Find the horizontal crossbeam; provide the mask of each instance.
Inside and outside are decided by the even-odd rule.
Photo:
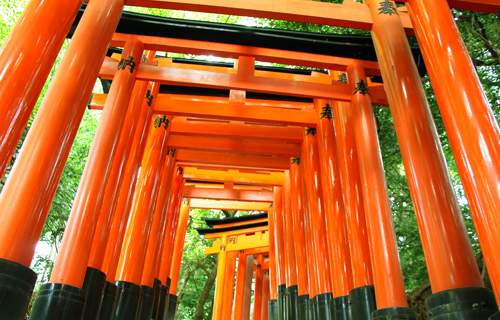
[[[281,173],[260,174],[248,173],[242,173],[235,170],[228,171],[202,170],[190,167],[186,167],[184,171],[184,178],[190,180],[210,182],[229,182],[237,184],[268,186],[281,186],[283,183],[283,174]]]
[[[234,167],[240,167],[257,168],[261,169],[266,168],[273,170],[288,170],[290,166],[290,160],[286,157],[279,157],[255,155],[241,154],[206,151],[182,150],[177,150],[177,161],[179,164],[188,165],[198,164],[210,166],[210,165]]]
[[[305,54],[299,51],[291,51],[275,49],[255,47],[241,45],[182,39],[168,38],[148,36],[141,36],[126,34],[115,33],[111,46],[116,47],[124,47],[126,41],[133,39],[138,39],[145,44],[145,50],[150,50],[170,52],[199,55],[208,55],[225,58],[238,59],[240,55],[245,55],[254,57],[256,61],[306,67],[341,71],[345,71],[347,66],[351,64],[355,61],[363,65],[366,71],[367,75],[380,76],[381,74],[378,62],[364,60],[360,60],[309,53]]]
[[[253,191],[245,190],[223,189],[202,188],[198,188],[190,185],[186,185],[184,189],[184,198],[203,199],[223,200],[242,201],[264,202],[268,203],[274,201],[273,192],[271,191]]]
[[[257,211],[268,212],[270,205],[270,203],[260,202],[236,201],[213,201],[209,200],[193,199],[190,204],[190,208],[197,209],[204,209],[225,210],[248,211]]]
[[[171,123],[170,133],[174,135],[211,137],[241,139],[251,140],[274,141],[297,143],[301,143],[303,139],[303,128],[297,127],[272,126],[238,123],[231,123],[227,121],[204,121],[187,119],[184,117],[175,117]]]
[[[140,65],[137,74],[137,80],[152,81],[167,85],[172,85],[230,90],[237,90],[311,98],[317,98],[331,100],[350,102],[352,93],[347,85],[336,81],[328,80],[329,84],[325,83],[317,83],[325,81],[318,77],[296,75],[295,78],[301,79],[306,79],[309,81],[297,81],[288,79],[289,75],[286,76],[279,73],[274,73],[276,78],[245,74],[226,73],[228,68],[223,68],[225,72],[217,72],[184,68],[180,68],[145,65]],[[99,74],[102,79],[112,80],[117,69],[118,62],[105,60]],[[377,105],[388,106],[386,93],[381,90],[373,90],[370,92],[373,104]],[[265,72],[266,76],[274,72]]]
[[[169,147],[176,149],[185,149],[207,151],[230,152],[243,154],[268,155],[283,157],[300,157],[301,151],[300,144],[259,141],[254,141],[230,139],[226,139],[205,137],[195,137],[171,135],[169,141]]]
[[[346,2],[353,2],[353,4],[338,4],[296,0],[275,0],[271,1],[265,0],[234,0],[230,1],[222,0],[127,0],[126,4],[130,6],[135,6],[203,12],[216,13],[291,21],[320,24],[343,27],[370,30],[373,23],[367,5],[362,4],[347,0]],[[401,14],[403,25],[407,31],[412,31],[412,26],[408,14]]]

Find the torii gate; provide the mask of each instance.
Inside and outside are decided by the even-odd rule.
[[[210,248],[205,249],[205,254],[218,254],[218,271],[214,309],[215,313],[222,312],[222,319],[230,320],[232,315],[235,320],[249,319],[250,305],[250,290],[252,278],[247,276],[246,268],[248,268],[247,260],[249,256],[257,255],[254,303],[254,314],[253,319],[267,319],[267,305],[269,298],[263,299],[264,292],[270,288],[263,285],[264,277],[264,270],[269,270],[269,261],[264,262],[264,257],[269,254],[269,232],[266,214],[235,218],[215,220],[206,220],[207,225],[215,227],[211,229],[198,229],[199,235],[205,235],[205,239],[222,239],[213,242]],[[238,258],[238,269],[236,289],[236,295],[234,299],[234,313],[233,311],[234,278],[236,258]],[[253,274],[253,257],[251,263]]]
[[[500,318],[493,293],[483,286],[422,86],[418,66],[405,34],[416,34],[440,108],[496,295],[500,295],[500,258],[496,253],[500,240],[497,213],[500,207],[500,132],[449,7],[497,13],[500,9],[498,0],[408,0],[402,7],[389,0],[345,1],[341,4],[299,0],[250,1],[194,0],[94,0],[81,7],[81,1],[32,0],[2,47],[0,59],[0,91],[3,117],[0,123],[0,173],[4,173],[66,35],[73,37],[0,195],[0,314],[17,320],[25,318],[36,276],[29,267],[63,169],[97,76],[113,80],[107,96],[94,96],[89,106],[104,109],[74,203],[50,282],[40,287],[30,319],[132,319],[140,310],[140,317],[151,318],[148,298],[160,282],[163,307],[172,270],[179,211],[185,190],[194,197],[273,202],[270,223],[270,309],[269,318],[283,319],[284,314],[303,314],[283,299],[296,284],[299,295],[320,318],[387,319],[394,317],[415,318],[414,312],[408,308],[373,112],[371,104],[390,105],[410,186],[433,292],[426,304],[431,318],[449,315],[450,310],[477,319]],[[357,46],[353,42],[364,40],[312,35],[225,27],[226,34],[234,34],[230,41],[221,36],[221,24],[166,23],[162,18],[123,13],[124,5],[243,15],[371,30],[372,39]],[[234,170],[284,173],[283,186],[239,185],[239,181],[217,183],[190,181],[185,189],[183,170],[187,163],[200,170]],[[238,59],[234,65],[209,67],[156,57],[156,51],[214,55]],[[259,70],[254,61],[260,61],[327,69],[329,73],[290,74],[283,68]],[[210,126],[198,123],[199,131],[187,129],[192,119],[229,122],[219,134],[210,134]],[[106,54],[110,45],[123,47],[119,62]],[[228,96],[216,98],[206,95],[204,90],[229,90]],[[173,92],[171,85],[196,88],[189,95]],[[367,76],[382,76],[384,85],[372,83]],[[181,24],[195,32],[172,33]],[[170,133],[176,122],[183,122],[175,135]],[[300,136],[291,129],[271,126],[299,127]],[[253,101],[253,92],[266,101]],[[215,312],[215,320],[221,320],[222,312]],[[262,94],[283,96],[265,99]],[[157,320],[165,315],[157,310]],[[299,137],[300,141],[282,141]]]

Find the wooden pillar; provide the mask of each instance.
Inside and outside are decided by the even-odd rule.
[[[264,258],[263,254],[258,254],[257,261],[255,271],[255,280],[254,301],[254,305],[253,320],[261,320],[262,314],[262,303],[263,281],[263,271],[262,266],[264,262]]]

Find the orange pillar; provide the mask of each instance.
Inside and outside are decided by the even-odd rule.
[[[170,272],[171,284],[170,291],[172,294],[176,294],[178,285],[179,276],[183,253],[188,221],[189,219],[190,203],[190,199],[184,199],[180,210],[178,226],[177,225],[178,230],[176,235],[173,256],[171,274]]]
[[[310,228],[310,233],[312,237],[312,247],[308,252],[314,252],[314,269],[313,276],[316,277],[315,290],[313,298],[313,304],[315,305],[316,315],[317,319],[329,319],[329,302],[332,298],[332,281],[330,271],[331,265],[329,260],[328,241],[326,225],[326,221],[320,171],[317,132],[317,128],[307,128],[304,139],[302,152],[305,164],[305,180],[308,197]]]
[[[218,259],[218,266],[216,284],[215,296],[214,301],[213,320],[222,320],[223,303],[224,289],[225,276],[226,272],[227,254],[226,248],[228,241],[227,235],[223,235],[221,239],[221,246]]]
[[[332,292],[332,282],[330,272],[330,265],[328,253],[328,245],[326,227],[326,222],[321,181],[318,148],[318,144],[316,128],[307,128],[303,144],[303,156],[305,167],[305,179],[307,188],[311,231],[314,249],[316,274],[318,289],[317,294],[324,294]]]
[[[300,171],[301,158],[291,158],[290,175],[290,190],[292,202],[292,210],[293,226],[296,260],[298,292],[299,296],[309,294],[308,281],[307,261],[308,257],[306,235],[307,226],[305,206],[302,185],[302,177]]]
[[[263,271],[262,266],[264,262],[264,258],[263,254],[258,254],[255,274],[255,278],[254,301],[254,307],[253,320],[261,320],[262,312],[262,302],[263,280]]]
[[[374,1],[367,1],[374,21],[372,32],[382,74],[386,87],[392,89],[387,93],[404,164],[414,205],[431,285],[433,293],[452,289],[469,290],[462,288],[473,287],[484,287],[482,281],[460,207],[453,186],[436,128],[433,121],[426,95],[419,76],[400,17],[396,14],[379,14],[379,4]]]
[[[298,296],[298,289],[297,285],[298,281],[297,276],[297,267],[295,251],[293,222],[292,209],[290,171],[285,169],[283,185],[283,216],[285,243],[286,274],[286,281],[287,289],[285,303],[286,312],[290,320],[294,320],[297,319],[296,308]]]
[[[261,316],[261,320],[268,320],[268,309],[267,307],[269,303],[270,284],[269,279],[269,270],[264,270],[263,277],[262,291]],[[236,317],[235,320],[237,319]]]
[[[118,202],[118,197],[124,177],[125,167],[130,155],[135,133],[141,120],[140,114],[144,108],[143,104],[148,104],[144,98],[149,83],[145,81],[137,81],[134,87],[123,126],[107,183],[104,198],[97,225],[88,264],[89,268],[90,267],[101,271],[112,222]],[[150,59],[154,58],[155,51],[146,51],[146,57]]]
[[[117,301],[114,311],[113,320],[126,319],[127,315],[137,313],[141,299],[143,303],[146,296],[154,295],[152,287],[142,287],[143,293],[141,298],[141,282],[153,217],[163,169],[167,153],[170,123],[173,117],[157,116],[154,120],[151,133],[149,137],[145,153],[143,157],[142,164],[130,217],[124,239],[117,270],[116,281],[118,288]]]
[[[227,260],[225,281],[224,286],[225,286],[224,293],[223,301],[222,320],[231,320],[232,313],[233,307],[234,294],[235,284],[235,276],[236,260],[238,255],[238,251],[232,251],[227,254]]]
[[[175,173],[175,177],[169,199],[169,210],[165,233],[163,242],[164,244],[159,272],[158,276],[162,283],[166,283],[168,278],[170,278],[170,273],[172,266],[173,253],[180,211],[182,205],[184,186],[183,168],[177,166]]]
[[[283,216],[283,200],[282,187],[274,187],[274,200],[273,204],[274,218],[274,225],[275,231],[274,235],[275,239],[276,253],[277,282],[278,297],[277,306],[278,319],[283,319],[285,311],[286,277],[285,238]]]
[[[172,190],[173,182],[176,177],[176,172],[175,159],[176,153],[174,149],[168,149],[167,154],[167,158],[163,169],[160,188],[158,193],[157,202],[154,213],[153,221],[149,239],[144,268],[141,283],[146,286],[153,287],[154,279],[158,276],[163,248],[164,244],[165,232],[167,228],[168,217],[170,205],[168,201]],[[181,220],[182,218],[182,207],[181,209]]]
[[[241,320],[243,315],[243,303],[245,292],[246,276],[247,256],[243,250],[239,252],[238,261],[236,284],[236,288],[234,310],[234,320]]]
[[[250,311],[252,294],[253,274],[253,269],[254,257],[253,255],[247,256],[246,263],[245,290],[243,298],[243,309],[242,316],[239,320],[250,320]],[[269,291],[271,287],[269,283]],[[268,309],[268,305],[266,305],[266,309]]]
[[[157,116],[154,121],[152,132],[148,141],[142,163],[143,163],[137,184],[135,199],[131,210],[131,215],[125,237],[118,267],[116,280],[120,281],[125,281],[140,285],[144,268],[144,264],[155,205],[160,185],[162,171],[167,153],[168,134],[172,117],[164,118]],[[166,123],[161,121],[165,119]]]
[[[1,117],[0,122],[0,179],[2,178],[35,105],[42,89],[82,2],[81,0],[74,0],[61,2],[55,0],[49,1],[38,0],[29,2],[4,43],[0,51],[0,94],[2,101],[0,108]]]
[[[318,128],[318,141],[321,173],[326,221],[327,225],[329,248],[329,254],[331,265],[331,276],[333,280],[333,297],[335,298],[348,295],[353,288],[352,271],[347,231],[341,180],[339,169],[335,133],[333,123],[333,115],[330,101],[320,100],[315,100],[315,104],[320,118]]]
[[[11,171],[0,196],[1,219],[0,232],[0,258],[16,262],[29,267],[62,172],[76,134],[104,56],[119,20],[125,2],[117,0],[105,0],[89,4],[84,14],[40,108],[27,136],[14,166]],[[83,279],[68,282],[80,287]]]
[[[118,70],[109,94],[86,164],[67,224],[59,253],[50,279],[52,283],[63,283],[78,287],[82,286],[91,249],[94,234],[105,193],[107,181],[111,171],[111,167],[123,124],[127,113],[127,109],[135,82],[135,77],[143,52],[143,43],[137,40],[127,41],[122,58],[127,61],[134,60],[138,62],[137,66],[129,66]]]
[[[381,309],[392,307],[407,307],[407,301],[399,257],[396,238],[387,189],[384,171],[370,96],[366,91],[366,75],[363,67],[357,63],[348,66],[348,81],[353,93],[352,100],[354,127],[362,187],[363,199],[365,206],[373,269],[377,308]]]
[[[333,102],[333,107],[337,146],[342,183],[349,240],[354,289],[349,294],[349,304],[359,306],[351,309],[351,318],[354,320],[363,319],[370,319],[372,313],[376,308],[376,302],[374,289],[372,268],[363,200],[361,184],[352,113],[352,108],[350,103],[342,102]],[[333,78],[341,80],[338,72],[334,72]]]
[[[168,207],[164,209],[168,211],[164,235],[162,240],[163,245],[159,259],[159,264],[156,269],[156,276],[165,286],[163,289],[165,294],[162,298],[160,295],[159,305],[157,315],[157,319],[166,319],[170,306],[175,310],[177,300],[177,296],[174,294],[169,294],[171,284],[170,273],[172,267],[172,263],[174,244],[176,235],[174,231],[176,231],[179,219],[179,216],[183,198],[184,185],[183,169],[180,167],[176,167],[172,179],[173,179],[171,192],[168,198]]]
[[[106,280],[113,283],[116,278],[116,274],[124,236],[130,213],[133,202],[133,197],[135,193],[136,183],[149,134],[152,128],[150,121],[153,114],[153,108],[150,108],[146,102],[143,102],[137,130],[135,132],[129,158],[126,165],[122,185],[120,190],[113,220],[109,235],[105,254],[101,270],[106,274]],[[160,85],[150,83],[147,89],[152,91],[155,98],[156,98]]]
[[[350,253],[353,276],[353,282],[354,288],[358,288],[373,285],[373,277],[365,215],[359,169],[352,114],[352,108],[350,103],[342,102],[333,102],[333,108],[337,145],[345,208],[350,248]]]
[[[496,252],[500,244],[500,222],[498,218],[500,207],[500,145],[500,131],[491,107],[483,90],[476,71],[464,44],[447,2],[439,0],[433,1],[421,0],[423,1],[409,1],[408,9],[424,58],[430,78],[461,178],[481,246],[497,300],[500,302],[500,259]],[[452,80],[452,85],[444,83]]]
[[[277,261],[277,256],[275,236],[275,229],[274,216],[275,216],[273,204],[272,204],[268,211],[269,235],[269,249],[270,271],[270,300],[268,308],[270,314],[273,313],[270,318],[275,318],[275,314],[277,310],[277,296],[278,278]]]

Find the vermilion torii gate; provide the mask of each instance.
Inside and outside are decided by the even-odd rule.
[[[36,278],[29,267],[67,157],[97,77],[113,81],[106,96],[93,96],[89,106],[104,109],[74,203],[51,279],[38,292],[30,319],[164,319],[171,282],[178,270],[182,238],[182,197],[272,203],[269,221],[270,294],[269,315],[270,319],[414,319],[414,312],[408,308],[381,158],[372,104],[390,106],[407,174],[434,295],[427,300],[428,318],[498,319],[498,309],[493,293],[483,287],[415,62],[406,34],[416,34],[443,118],[496,295],[500,295],[500,258],[494,253],[500,242],[497,214],[500,204],[500,148],[498,127],[450,11],[450,7],[498,13],[500,4],[495,0],[408,0],[402,7],[389,0],[346,1],[336,4],[296,0],[257,1],[187,0],[94,0],[80,10],[81,1],[31,0],[0,52],[0,93],[2,97],[0,128],[0,169],[3,175],[66,34],[73,37],[0,195],[0,313],[10,319],[24,319]],[[219,24],[188,25],[182,33],[171,32],[176,24],[156,17],[122,15],[124,5],[232,14],[324,24],[370,30],[372,39],[296,34],[259,29],[255,31],[226,28],[237,37],[218,37]],[[157,52],[205,54],[238,59],[233,65],[208,66],[155,57]],[[255,60],[330,70],[328,73],[257,67]],[[123,48],[120,56],[113,56],[110,46]],[[366,76],[381,76],[383,87]],[[216,307],[214,319],[222,319],[224,312]],[[79,25],[71,28],[75,16]]]

